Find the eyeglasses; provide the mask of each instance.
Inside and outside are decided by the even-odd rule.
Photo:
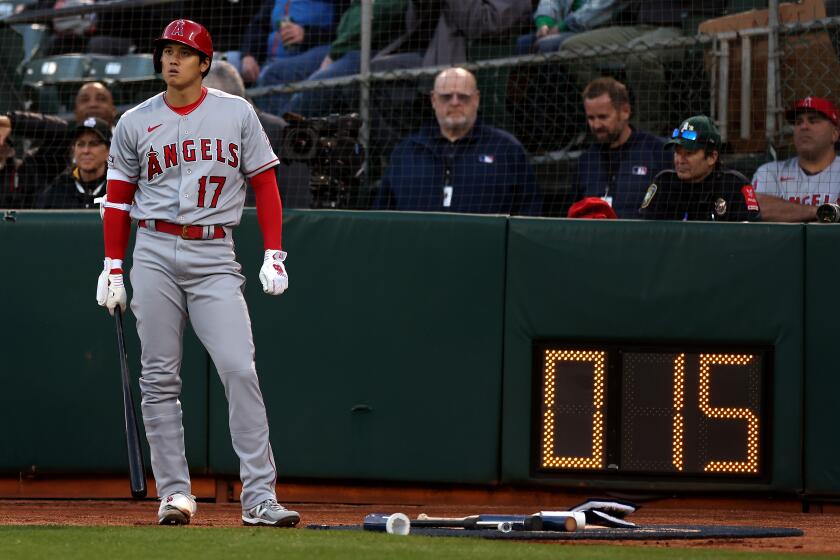
[[[91,148],[95,148],[106,144],[100,140],[91,140],[89,141],[78,141],[74,143],[74,147],[80,149]]]
[[[476,92],[468,93],[454,92],[456,93],[446,93],[432,92],[444,103],[450,103],[455,97],[461,103],[468,103],[472,99]]]
[[[697,132],[693,130],[685,130],[681,131],[675,128],[672,133],[671,137],[675,139],[679,137],[688,140],[693,141],[697,140],[698,136]]]

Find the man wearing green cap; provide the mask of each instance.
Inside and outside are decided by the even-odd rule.
[[[645,219],[708,221],[760,221],[760,211],[753,187],[748,179],[737,171],[723,168],[719,161],[721,138],[717,127],[709,117],[700,115],[685,120],[675,129],[665,147],[674,146],[673,162],[674,169],[665,170],[657,174],[644,196],[640,212]]]

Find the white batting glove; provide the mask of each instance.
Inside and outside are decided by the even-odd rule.
[[[259,277],[264,292],[271,295],[281,295],[288,287],[288,276],[283,263],[287,255],[285,252],[277,250],[266,250],[264,256],[264,262],[260,270]]]
[[[96,295],[97,303],[101,306],[106,307],[113,316],[115,308],[118,304],[123,312],[126,308],[127,298],[123,280],[123,275],[121,273],[111,274],[111,270],[116,269],[121,269],[122,265],[122,261],[118,259],[105,258],[104,263],[104,267],[98,278]]]

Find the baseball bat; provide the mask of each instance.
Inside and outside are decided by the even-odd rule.
[[[118,350],[120,360],[125,424],[125,431],[128,457],[131,493],[133,498],[138,499],[145,498],[147,494],[146,478],[138,422],[135,412],[134,401],[131,389],[131,384],[124,338],[121,309],[118,304],[114,311]]]
[[[487,514],[476,515],[459,518],[443,518],[431,517],[425,514],[419,514],[417,520],[412,520],[412,524],[418,527],[426,526],[431,527],[461,527],[467,529],[496,528],[505,532],[511,531],[557,531],[572,532],[585,527],[585,516],[578,512],[554,511],[544,511],[531,515],[509,515]],[[508,530],[504,531],[503,526]]]

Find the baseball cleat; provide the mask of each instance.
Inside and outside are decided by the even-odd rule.
[[[268,499],[253,507],[247,510],[243,510],[242,516],[243,524],[251,526],[293,527],[300,521],[300,517],[298,513],[294,511],[288,510],[282,506],[274,499]]]
[[[197,509],[195,499],[192,495],[177,492],[169,495],[162,499],[158,514],[160,525],[184,525],[189,524]]]

